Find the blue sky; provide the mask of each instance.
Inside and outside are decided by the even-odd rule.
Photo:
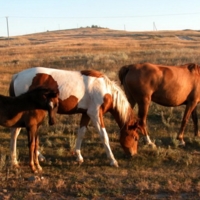
[[[77,28],[95,25],[116,30],[137,31],[152,31],[154,28],[154,23],[157,30],[180,30],[187,29],[200,30],[200,0],[122,0],[46,0],[8,0],[6,1],[0,0],[0,36],[7,36],[7,31],[6,16],[8,20],[9,32],[9,36],[22,35],[32,33],[47,31]]]

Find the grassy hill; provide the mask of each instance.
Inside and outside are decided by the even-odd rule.
[[[22,167],[16,170],[9,165],[9,153],[10,129],[0,127],[0,199],[118,199],[194,199],[200,199],[200,138],[194,138],[192,121],[189,122],[185,135],[186,146],[182,148],[178,147],[175,138],[180,126],[182,116],[184,111],[184,107],[166,108],[152,103],[148,118],[148,125],[151,137],[157,145],[157,149],[152,149],[144,145],[141,134],[140,137],[138,154],[130,160],[125,159],[118,140],[119,129],[111,116],[106,114],[105,119],[106,129],[109,134],[112,150],[119,163],[119,168],[110,167],[98,134],[92,125],[90,124],[82,146],[82,151],[85,161],[80,167],[76,161],[73,150],[76,132],[79,125],[80,115],[66,116],[57,115],[57,125],[48,128],[46,120],[39,130],[41,150],[47,160],[42,164],[43,173],[36,175],[31,174],[28,164],[28,153],[26,132],[23,130],[18,139],[18,158]],[[200,63],[200,31],[189,30],[175,31],[133,32],[111,30],[102,28],[81,28],[68,30],[51,31],[47,32],[7,38],[0,37],[0,94],[7,95],[10,81],[13,74],[27,68],[40,66],[70,70],[93,69],[102,71],[113,80],[118,81],[117,74],[120,67],[127,64],[143,62],[149,62],[168,65],[179,65],[192,62]]]

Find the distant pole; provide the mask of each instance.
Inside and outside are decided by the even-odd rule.
[[[9,30],[8,17],[6,17],[7,29],[8,42],[8,46],[9,44]]]
[[[124,31],[126,31],[126,27],[124,23]]]
[[[157,29],[154,21],[153,23],[153,31],[157,31]]]

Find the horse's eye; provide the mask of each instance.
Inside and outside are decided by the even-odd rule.
[[[58,107],[58,103],[56,103],[55,102],[54,107]]]
[[[138,137],[137,136],[133,136],[133,139],[136,141],[138,141]]]

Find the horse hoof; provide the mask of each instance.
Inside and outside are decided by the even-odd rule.
[[[42,172],[42,167],[41,166],[37,166],[37,168],[38,172]]]
[[[36,169],[32,169],[32,172],[35,174],[39,173],[38,172],[38,170]]]
[[[13,168],[19,169],[20,167],[21,166],[17,163],[13,164],[12,163]]]
[[[43,156],[39,156],[38,158],[40,162],[44,162],[45,161],[45,157]]]
[[[114,161],[113,163],[112,161],[110,165],[118,168],[119,166],[117,161]]]
[[[78,159],[77,157],[77,161],[80,166],[84,161],[83,159]]]
[[[148,148],[155,149],[157,148],[156,144],[152,142],[147,144]]]
[[[179,142],[178,146],[180,147],[184,147],[185,146],[185,142],[182,140],[180,141]]]
[[[37,168],[34,166],[35,167],[31,167],[31,171],[35,174],[39,173],[38,172]]]

